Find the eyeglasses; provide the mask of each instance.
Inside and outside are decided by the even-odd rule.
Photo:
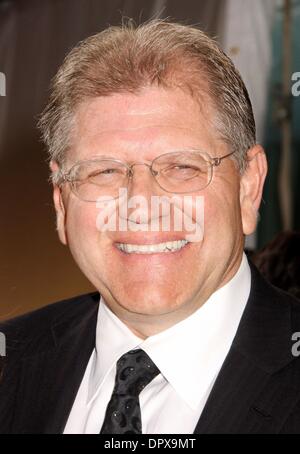
[[[83,201],[90,202],[95,202],[101,197],[118,198],[120,189],[127,187],[134,174],[134,167],[138,165],[144,165],[148,167],[158,186],[166,192],[178,194],[182,194],[196,192],[204,189],[211,183],[213,176],[213,168],[219,166],[224,159],[234,154],[234,151],[221,157],[211,157],[206,153],[198,151],[177,151],[164,154],[157,157],[149,164],[142,162],[135,162],[130,165],[120,160],[103,157],[87,160],[80,161],[74,164],[66,173],[59,171],[57,178],[58,183],[60,186],[65,183],[69,183],[72,191],[77,197]]]

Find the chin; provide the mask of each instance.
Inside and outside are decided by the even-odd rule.
[[[145,288],[144,287],[143,291],[134,291],[134,293],[130,292],[130,294],[127,293],[116,299],[121,303],[120,305],[126,310],[132,313],[147,315],[161,315],[166,314],[172,312],[177,309],[181,304],[178,300],[178,296],[172,293],[166,294],[166,292],[160,292],[156,291],[152,293]]]

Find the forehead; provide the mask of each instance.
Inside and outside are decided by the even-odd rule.
[[[179,89],[168,90],[155,87],[149,87],[136,94],[127,93],[115,94],[110,96],[91,99],[80,105],[76,114],[72,145],[72,154],[75,153],[78,159],[84,159],[99,154],[99,147],[108,151],[118,146],[118,151],[126,153],[138,148],[142,152],[143,148],[149,150],[153,147],[166,146],[173,148],[186,146],[193,147],[202,145],[210,146],[215,139],[213,124],[213,114],[210,103],[199,104],[191,96]]]

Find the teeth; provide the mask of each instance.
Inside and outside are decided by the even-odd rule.
[[[156,244],[142,245],[138,245],[123,243],[118,243],[117,246],[120,250],[129,254],[132,253],[142,254],[161,253],[175,252],[183,248],[188,242],[187,240],[181,240],[177,241],[170,241],[162,243]]]

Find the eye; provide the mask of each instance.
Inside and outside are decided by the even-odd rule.
[[[167,176],[171,178],[183,179],[187,179],[192,178],[198,175],[200,171],[199,167],[185,164],[175,164],[170,166],[169,166],[163,170],[166,176]]]
[[[126,168],[125,170],[120,168],[108,167],[104,167],[92,170],[88,173],[88,175],[86,180],[90,183],[98,185],[109,184],[113,184],[123,178],[126,174]]]
[[[190,165],[186,165],[182,164],[181,165],[177,165],[173,167],[177,170],[199,170],[198,168]]]
[[[89,173],[88,178],[91,178],[103,175],[109,175],[118,172],[118,170],[116,169],[110,168],[106,168],[108,169],[99,169]]]

